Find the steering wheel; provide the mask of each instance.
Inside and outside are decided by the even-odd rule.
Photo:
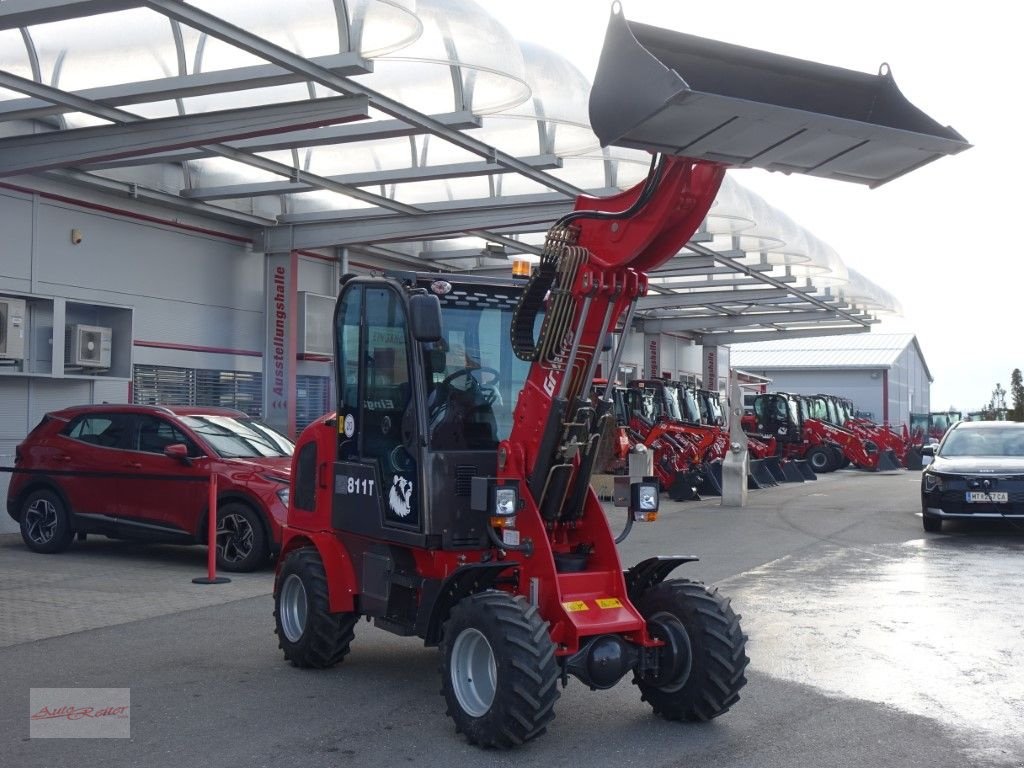
[[[479,387],[488,390],[494,390],[500,375],[498,370],[488,367],[478,367],[472,368],[466,367],[457,370],[445,377],[441,383],[443,385],[452,386],[452,382],[462,377],[468,379],[464,387],[453,387],[451,388],[467,391],[475,387]],[[482,376],[485,374],[490,377],[489,381],[484,382]],[[473,374],[481,374],[480,378]]]
[[[445,386],[460,392],[467,393],[476,392],[483,398],[487,405],[502,404],[500,392],[497,387],[500,376],[500,372],[493,368],[482,366],[473,368],[468,367],[459,369],[445,377],[439,386]],[[453,381],[464,377],[466,381],[465,386],[459,387],[451,385]],[[488,377],[485,382],[484,377]]]

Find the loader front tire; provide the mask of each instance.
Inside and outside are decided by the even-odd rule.
[[[547,622],[542,620],[537,609],[522,597],[495,590],[489,590],[465,597],[454,606],[444,626],[440,648],[442,655],[442,694],[446,701],[448,714],[470,743],[489,748],[510,749],[543,734],[554,716],[554,705],[560,694],[557,686],[559,669],[555,656],[556,648],[549,635]]]
[[[645,591],[636,601],[636,606],[656,635],[668,631],[675,636],[671,645],[681,649],[682,658],[673,666],[671,679],[656,680],[638,675],[634,678],[641,691],[642,699],[650,704],[656,714],[668,720],[707,721],[727,712],[739,698],[739,691],[746,684],[745,670],[749,662],[745,652],[746,637],[739,624],[740,617],[731,608],[727,599],[700,583],[681,579],[662,582]]]
[[[275,630],[286,659],[297,667],[328,668],[342,661],[349,652],[354,635],[354,627],[360,617],[354,613],[330,613],[327,579],[320,556],[314,548],[306,547],[289,552],[281,568],[274,588],[275,610]]]

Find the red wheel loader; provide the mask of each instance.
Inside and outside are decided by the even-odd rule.
[[[274,588],[276,633],[285,658],[299,667],[330,667],[348,655],[358,619],[440,648],[442,697],[456,730],[482,747],[510,748],[541,736],[553,721],[560,686],[574,676],[592,689],[609,688],[628,675],[655,713],[670,720],[705,721],[727,712],[738,700],[748,660],[738,616],[719,592],[693,580],[668,578],[676,568],[697,558],[687,554],[653,555],[624,569],[616,546],[634,522],[656,518],[659,498],[654,482],[633,483],[621,531],[614,531],[588,482],[603,440],[615,431],[610,402],[589,397],[605,338],[629,328],[649,270],[673,257],[697,230],[713,201],[728,165],[755,165],[876,185],[967,145],[957,133],[936,123],[905,101],[888,75],[862,75],[628,22],[615,3],[590,100],[592,125],[602,143],[647,149],[654,154],[648,180],[609,199],[580,196],[571,212],[552,226],[539,264],[526,284],[450,275],[343,276],[335,313],[337,412],[306,427],[296,446],[289,512]],[[622,342],[613,350],[611,370],[618,370]]]

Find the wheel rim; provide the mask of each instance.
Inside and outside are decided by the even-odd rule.
[[[487,713],[493,703],[497,687],[496,665],[493,651],[486,637],[478,630],[470,628],[462,631],[455,640],[451,654],[451,681],[454,692],[460,706],[471,717],[480,717]]]
[[[824,469],[828,464],[828,457],[823,453],[817,452],[812,455],[811,463],[813,468],[817,470]]]
[[[237,563],[244,560],[252,553],[254,542],[254,532],[250,523],[244,516],[238,513],[230,513],[225,515],[219,520],[217,530],[217,550],[223,562]]]
[[[676,647],[676,652],[685,660],[678,672],[671,680],[657,686],[659,690],[669,693],[674,693],[683,688],[689,679],[692,670],[693,650],[689,635],[685,627],[678,617],[672,613],[663,611],[652,615],[648,620],[649,626],[656,627],[667,636],[660,638]]]
[[[31,502],[25,513],[25,522],[26,534],[30,540],[37,544],[48,544],[54,537],[58,523],[58,516],[56,506],[44,497]]]
[[[285,580],[281,587],[279,601],[279,614],[282,630],[287,640],[294,643],[301,639],[306,625],[308,607],[306,590],[300,576],[291,573]]]

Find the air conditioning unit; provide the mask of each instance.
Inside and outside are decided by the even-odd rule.
[[[67,326],[65,368],[86,368],[109,369],[111,364],[112,328],[106,327],[78,324]]]
[[[335,301],[334,297],[305,292],[298,292],[298,347],[301,354],[310,354],[332,356],[334,351],[333,346],[334,341],[333,320]]]
[[[20,360],[24,358],[24,347],[26,302],[22,299],[0,296],[0,359],[13,360]]]

